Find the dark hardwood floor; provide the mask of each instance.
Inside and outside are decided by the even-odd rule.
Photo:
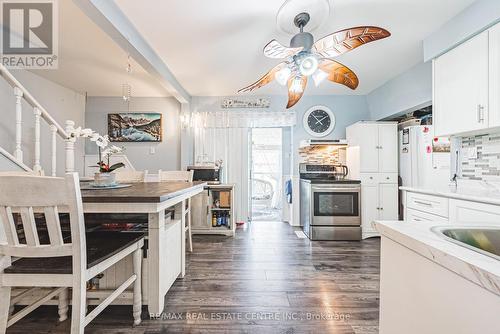
[[[238,229],[235,238],[219,236],[194,236],[194,252],[189,255],[186,278],[177,280],[167,295],[165,311],[161,319],[150,319],[144,307],[142,325],[132,328],[131,306],[110,306],[86,328],[86,333],[288,333],[321,333],[366,334],[378,333],[379,281],[379,240],[375,238],[357,242],[314,242],[296,237],[294,229],[285,223],[255,222],[248,225],[246,229]],[[56,307],[43,307],[8,329],[7,333],[69,333],[70,320],[58,324]]]

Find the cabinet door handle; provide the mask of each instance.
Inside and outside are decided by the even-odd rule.
[[[417,204],[424,205],[430,207],[434,206],[430,203],[420,201],[416,200],[413,201]]]
[[[479,103],[477,108],[478,114],[478,123],[484,123],[484,106],[480,104]]]

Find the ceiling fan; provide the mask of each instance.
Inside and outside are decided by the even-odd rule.
[[[289,48],[274,40],[270,41],[262,51],[267,58],[286,59],[277,65],[256,82],[238,91],[239,93],[252,91],[269,83],[275,79],[279,84],[288,86],[288,99],[287,110],[295,105],[303,95],[310,75],[317,87],[325,79],[347,86],[353,90],[357,88],[359,81],[355,73],[347,67],[331,58],[341,55],[367,43],[382,39],[390,36],[389,32],[382,28],[371,26],[355,27],[338,31],[326,36],[315,42],[312,33],[304,32],[304,28],[310,20],[310,15],[305,11],[295,16],[294,25],[301,30],[291,40]]]

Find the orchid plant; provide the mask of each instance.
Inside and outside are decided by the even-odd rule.
[[[83,128],[79,127],[74,129],[70,134],[72,138],[88,138],[98,146],[98,152],[99,160],[97,164],[100,173],[109,173],[117,169],[126,166],[121,162],[110,165],[110,157],[114,154],[122,153],[125,149],[123,147],[119,147],[114,145],[110,146],[108,145],[110,144],[108,135],[103,136],[89,128]],[[103,155],[106,159],[106,164],[103,160]]]

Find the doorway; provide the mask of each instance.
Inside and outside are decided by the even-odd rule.
[[[282,128],[252,128],[250,137],[251,141],[250,158],[250,192],[249,196],[250,200],[251,216],[251,221],[282,221],[282,200],[283,196],[282,177],[283,158],[282,135]]]

